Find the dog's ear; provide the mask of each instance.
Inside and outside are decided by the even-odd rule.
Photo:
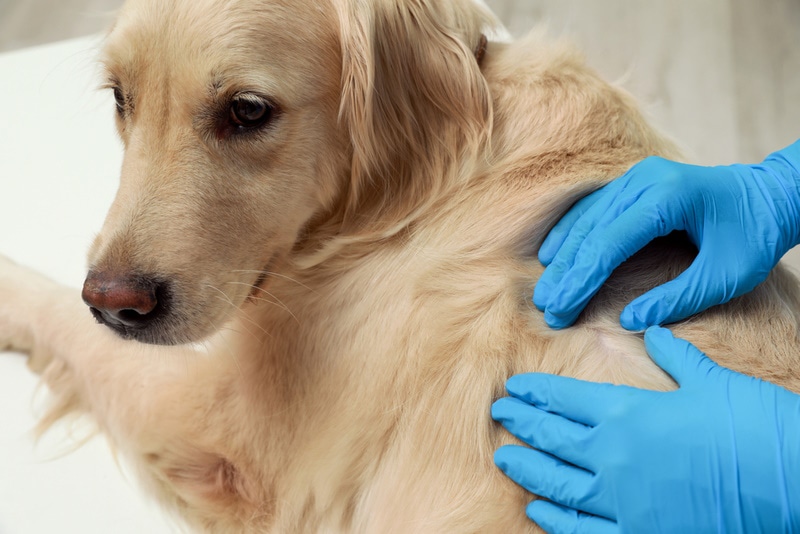
[[[336,0],[340,20],[343,60],[341,118],[350,134],[353,149],[352,172],[346,200],[345,225],[356,228],[376,230],[377,225],[390,234],[393,227],[398,229],[436,197],[443,187],[454,183],[468,158],[476,156],[488,138],[491,128],[491,107],[488,89],[479,64],[485,42],[482,31],[493,22],[487,13],[470,0]]]

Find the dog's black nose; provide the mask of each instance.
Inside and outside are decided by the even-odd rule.
[[[120,276],[109,273],[91,271],[84,282],[82,293],[83,299],[98,322],[105,324],[126,337],[131,337],[131,331],[145,328],[158,317],[165,308],[167,296],[166,285],[153,277],[141,276]]]

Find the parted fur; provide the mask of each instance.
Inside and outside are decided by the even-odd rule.
[[[88,258],[94,270],[159,274],[174,285],[174,306],[159,335],[187,345],[160,347],[122,340],[92,320],[75,295],[7,262],[0,267],[0,342],[32,352],[32,366],[43,372],[57,402],[49,423],[73,410],[91,415],[119,451],[139,470],[144,486],[195,528],[211,532],[535,532],[522,510],[531,497],[502,476],[492,463],[493,450],[512,439],[488,418],[491,402],[503,394],[503,382],[514,373],[539,371],[660,389],[674,385],[645,355],[641,336],[621,330],[617,314],[631,298],[679,273],[692,260],[693,249],[678,236],[654,243],[619,269],[572,329],[549,331],[530,299],[541,268],[534,255],[547,231],[574,201],[650,154],[677,156],[671,144],[652,130],[627,94],[597,77],[570,46],[537,33],[512,44],[491,43],[480,63],[474,54],[492,17],[469,0],[224,0],[129,0],[109,36],[103,59],[111,81],[126,97],[118,125],[126,150],[119,194]],[[673,327],[723,365],[800,390],[797,335],[799,303],[796,280],[780,267],[753,293]],[[278,111],[269,127],[249,137],[217,135],[212,111],[237,91],[255,91],[272,99]]]

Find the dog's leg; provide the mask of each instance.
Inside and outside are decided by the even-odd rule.
[[[229,411],[242,402],[232,384],[243,374],[233,358],[212,357],[190,347],[157,347],[120,339],[108,329],[95,323],[76,291],[59,285],[0,256],[0,347],[30,354],[30,368],[42,375],[55,396],[54,413],[44,420],[47,425],[70,411],[88,413],[125,457],[133,460],[147,485],[196,524],[226,528],[219,520],[229,519],[227,527],[235,529],[241,518],[265,513],[261,504],[267,500],[258,489],[251,488],[242,468],[245,463],[235,440]]]
[[[1,256],[0,257],[0,350],[9,350],[29,354],[28,366],[35,372],[40,374],[51,360],[51,356],[42,344],[37,342],[35,328],[36,322],[49,319],[39,316],[44,302],[55,302],[62,299],[69,300],[68,293],[73,293],[52,281]],[[53,309],[52,320],[58,320],[59,311]]]

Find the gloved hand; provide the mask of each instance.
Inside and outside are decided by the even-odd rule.
[[[800,141],[773,155],[759,165],[738,165],[714,167],[691,166],[653,157],[644,160],[633,167],[625,175],[578,202],[551,231],[538,252],[540,261],[547,266],[535,289],[534,303],[545,315],[546,322],[553,328],[563,328],[572,324],[588,302],[616,267],[656,237],[665,235],[674,230],[685,230],[700,251],[694,263],[676,279],[637,298],[623,310],[620,319],[622,326],[631,330],[642,330],[650,325],[674,322],[748,292],[763,281],[785,252],[800,241],[800,145]]]
[[[536,449],[519,446],[502,446],[495,454],[495,463],[511,478],[526,489],[553,501],[537,500],[529,505],[527,515],[550,533],[687,532],[759,533],[800,532],[800,397],[780,387],[718,366],[691,344],[673,337],[669,330],[654,326],[646,331],[645,344],[652,358],[678,382],[680,389],[670,392],[657,392],[541,374],[518,375],[508,380],[507,389],[514,398],[502,398],[492,406],[492,415],[513,434]]]

